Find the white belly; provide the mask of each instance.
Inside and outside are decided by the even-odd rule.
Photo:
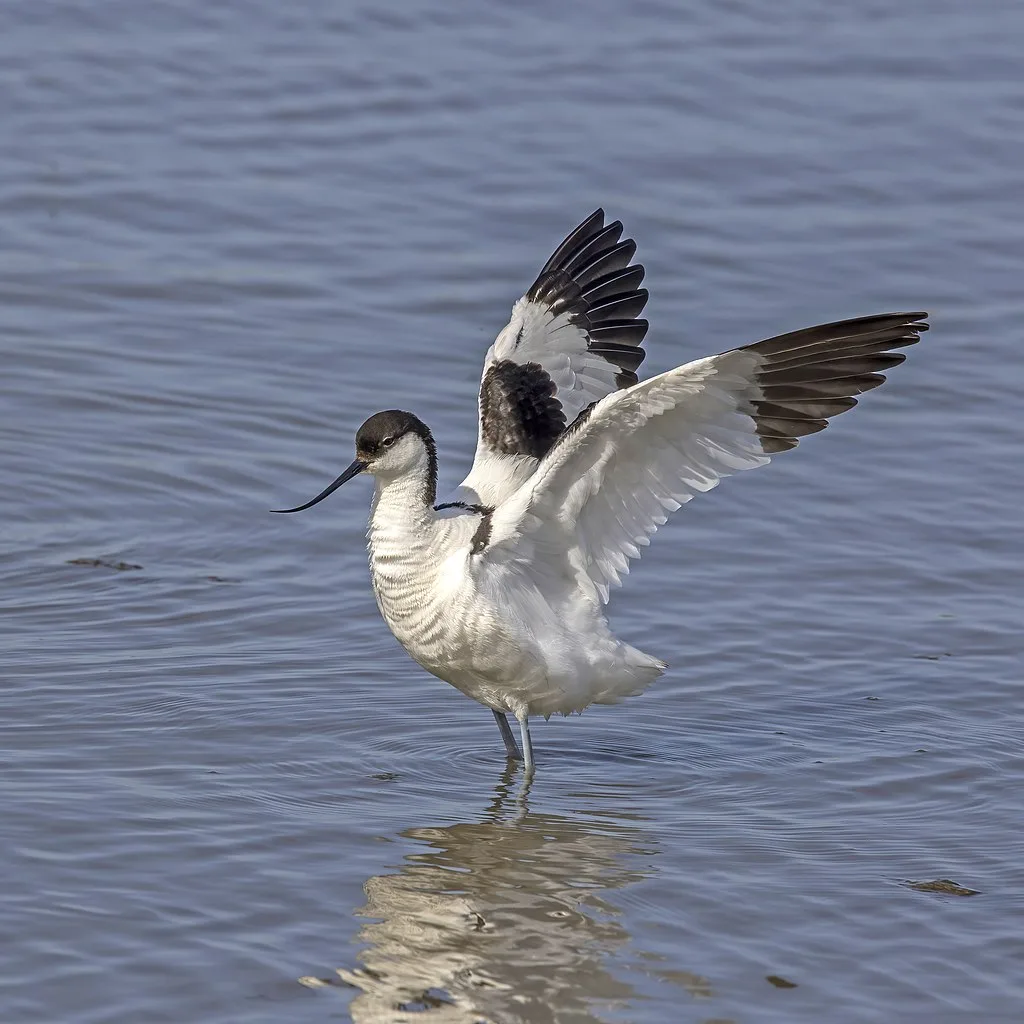
[[[526,638],[514,635],[506,616],[479,595],[465,572],[443,572],[414,576],[396,566],[371,560],[373,585],[380,611],[392,632],[412,658],[425,669],[469,696],[496,710],[513,712],[547,675],[534,645]]]
[[[471,551],[475,517],[420,523],[414,528],[403,522],[391,522],[379,505],[374,509],[369,535],[371,577],[379,609],[396,638],[420,666],[482,704],[500,712],[548,715],[582,710],[594,701],[608,703],[644,688],[663,670],[663,664],[614,639],[598,608],[554,604],[518,573],[479,576]]]

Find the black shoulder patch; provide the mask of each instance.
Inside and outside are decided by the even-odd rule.
[[[472,538],[471,550],[471,554],[478,554],[484,550],[489,542],[491,533],[491,520],[492,510],[488,510],[482,517],[479,525]]]
[[[552,447],[552,449],[568,442],[588,422],[598,402],[596,401],[583,408],[576,418],[563,432]]]
[[[471,554],[477,554],[484,550],[489,542],[491,531],[491,517],[495,507],[476,503],[470,503],[459,501],[454,501],[435,505],[433,510],[438,511],[451,508],[460,508],[481,516],[481,520],[471,540]]]
[[[555,396],[556,387],[548,374],[539,363],[518,364],[508,360],[498,360],[489,367],[482,382],[480,392],[480,413],[483,438],[492,450],[508,455],[524,455],[539,459],[545,455],[565,427],[566,419],[561,404]]]
[[[595,401],[583,408],[572,423],[568,428],[563,436],[568,436],[582,428],[589,420],[598,402]]]
[[[460,508],[472,512],[480,514],[488,514],[493,511],[493,507],[477,503],[469,503],[461,501],[454,501],[435,505],[433,510],[438,511],[451,508]]]

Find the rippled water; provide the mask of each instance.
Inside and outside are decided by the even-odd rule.
[[[0,1016],[5,1022],[604,1021],[1018,1021],[1024,1016],[1021,571],[1024,80],[1019,67],[1024,11],[1013,3],[693,4],[345,5],[51,2],[0,9],[0,501],[0,673],[3,677]],[[564,232],[600,203],[638,239],[651,290],[648,372],[790,328],[884,309],[929,308],[935,328],[883,390],[800,450],[685,507],[612,602],[619,632],[673,667],[646,696],[534,728],[540,772],[528,793],[507,773],[491,715],[412,665],[379,620],[367,584],[362,532],[369,493],[358,482],[303,517],[272,517],[266,509],[310,496],[349,462],[353,429],[377,407],[410,407],[435,428],[446,485],[468,467],[479,362],[515,299]]]

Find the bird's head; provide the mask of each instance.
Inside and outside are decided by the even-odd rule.
[[[425,424],[413,414],[399,410],[386,410],[375,414],[366,420],[357,431],[355,440],[356,458],[342,474],[312,500],[295,508],[273,511],[284,512],[295,512],[304,510],[326,498],[345,482],[365,471],[381,479],[394,479],[410,473],[425,474],[429,502],[433,503],[433,492],[436,481],[436,448],[431,433]]]

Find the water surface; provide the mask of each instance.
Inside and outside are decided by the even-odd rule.
[[[1021,678],[1021,372],[1024,85],[1019,66],[1024,14],[1016,4],[749,4],[388,5],[56,3],[6,5],[0,15],[0,483],[0,676],[3,680],[0,1017],[11,1022],[589,1021],[624,1022],[1016,1021],[1022,1018]],[[353,430],[377,408],[411,408],[436,432],[444,491],[470,464],[476,384],[484,351],[555,242],[598,204],[637,238],[651,293],[647,372],[806,324],[890,309],[930,309],[935,329],[863,406],[767,469],[730,480],[674,517],[611,604],[617,629],[672,668],[643,698],[535,727],[540,772],[528,793],[508,774],[490,714],[412,665],[379,620],[367,583],[363,534],[369,488],[358,481],[302,517],[272,517],[266,510],[310,497],[350,461]],[[948,878],[977,896],[911,888]]]

